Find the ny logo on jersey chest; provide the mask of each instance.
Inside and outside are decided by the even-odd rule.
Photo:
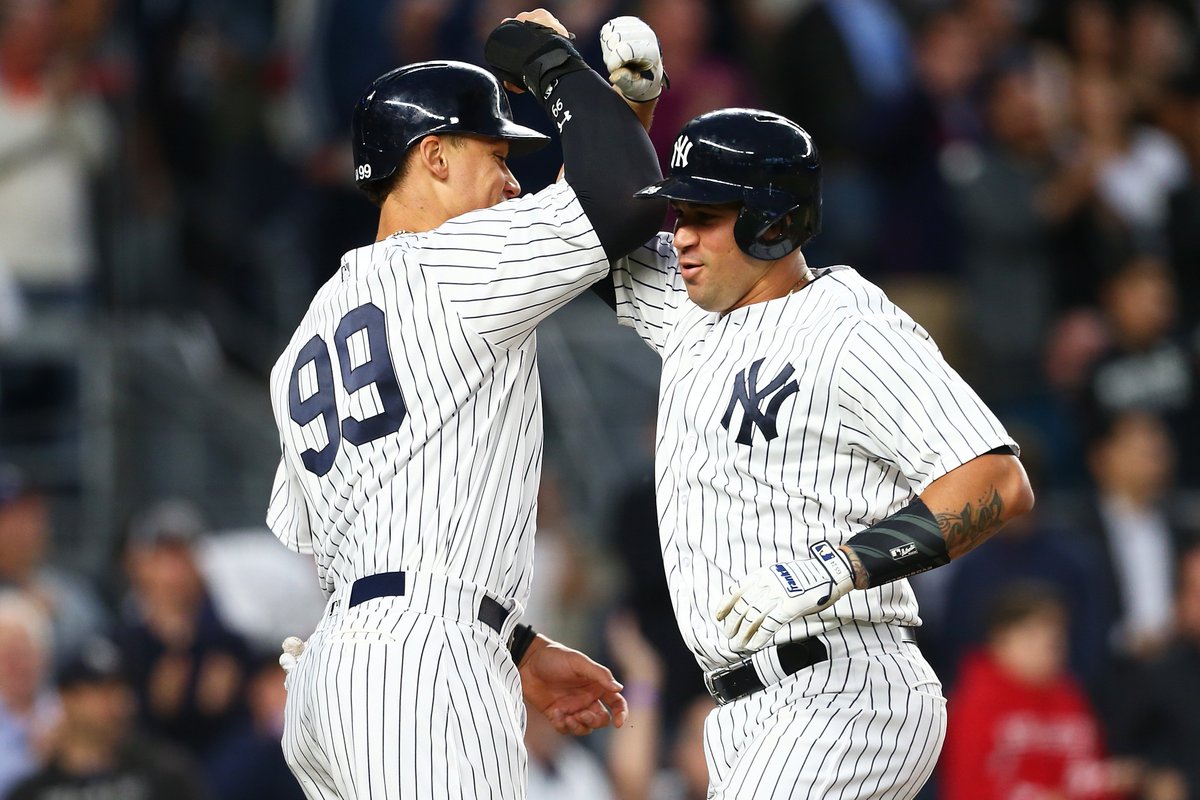
[[[798,381],[790,379],[795,371],[790,363],[784,365],[778,374],[763,386],[759,386],[759,371],[765,359],[758,359],[746,370],[741,370],[734,376],[731,399],[721,420],[722,427],[729,431],[735,409],[740,405],[743,410],[742,422],[735,441],[743,445],[752,445],[754,427],[758,428],[769,442],[778,436],[777,423],[778,410],[785,399],[798,391]],[[761,407],[765,400],[765,408]]]

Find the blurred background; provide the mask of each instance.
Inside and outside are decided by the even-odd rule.
[[[443,57],[479,63],[486,32],[525,6],[505,0],[0,0],[0,797],[131,797],[299,798],[278,749],[283,693],[277,642],[312,629],[322,605],[311,563],[279,547],[262,524],[279,446],[267,396],[267,374],[311,297],[347,249],[374,239],[377,213],[352,186],[348,116],[358,93],[378,74],[409,61]],[[1200,46],[1200,0],[545,0],[599,67],[598,27],[616,14],[639,14],[658,32],[673,85],[660,102],[652,137],[663,158],[683,121],[731,104],[769,108],[795,119],[815,137],[824,166],[824,231],[805,251],[811,265],[852,264],[923,324],[1019,441],[1039,498],[1037,509],[970,556],[915,580],[922,607],[921,643],[946,683],[952,721],[942,765],[923,798],[1200,800]],[[659,559],[651,474],[657,358],[588,295],[547,321],[539,334],[547,438],[530,620],[538,629],[609,662],[628,687],[631,727],[572,741],[530,719],[531,797],[703,798],[699,724],[711,703],[675,629]],[[546,186],[560,163],[555,148],[512,163],[525,192]],[[540,108],[515,97],[518,121],[550,132]]]

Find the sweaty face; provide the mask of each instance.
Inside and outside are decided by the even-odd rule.
[[[460,137],[457,142],[448,145],[444,150],[450,169],[448,184],[453,193],[453,202],[457,205],[452,216],[495,205],[520,194],[520,185],[509,169],[506,161],[510,145],[506,140],[469,137]]]
[[[704,205],[676,201],[672,205],[678,216],[673,245],[678,253],[680,268],[691,300],[706,311],[724,314],[748,304],[769,299],[765,279],[775,262],[765,262],[750,258],[737,245],[732,232],[740,207],[729,205]]]

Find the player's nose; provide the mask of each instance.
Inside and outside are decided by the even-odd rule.
[[[505,171],[504,199],[511,199],[520,195],[520,185],[518,181],[511,171],[506,168]]]
[[[688,247],[695,244],[698,240],[698,236],[695,229],[689,225],[677,222],[674,233],[673,242],[676,247],[680,249]]]

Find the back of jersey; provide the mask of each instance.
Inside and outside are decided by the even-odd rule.
[[[322,586],[329,593],[347,581],[382,572],[416,570],[454,576],[524,602],[530,575],[536,491],[540,472],[542,433],[534,326],[607,272],[608,262],[572,190],[564,183],[532,195],[459,217],[428,233],[399,235],[346,254],[338,272],[321,289],[272,373],[272,397],[283,453],[268,514],[271,528],[288,547],[315,555]]]

